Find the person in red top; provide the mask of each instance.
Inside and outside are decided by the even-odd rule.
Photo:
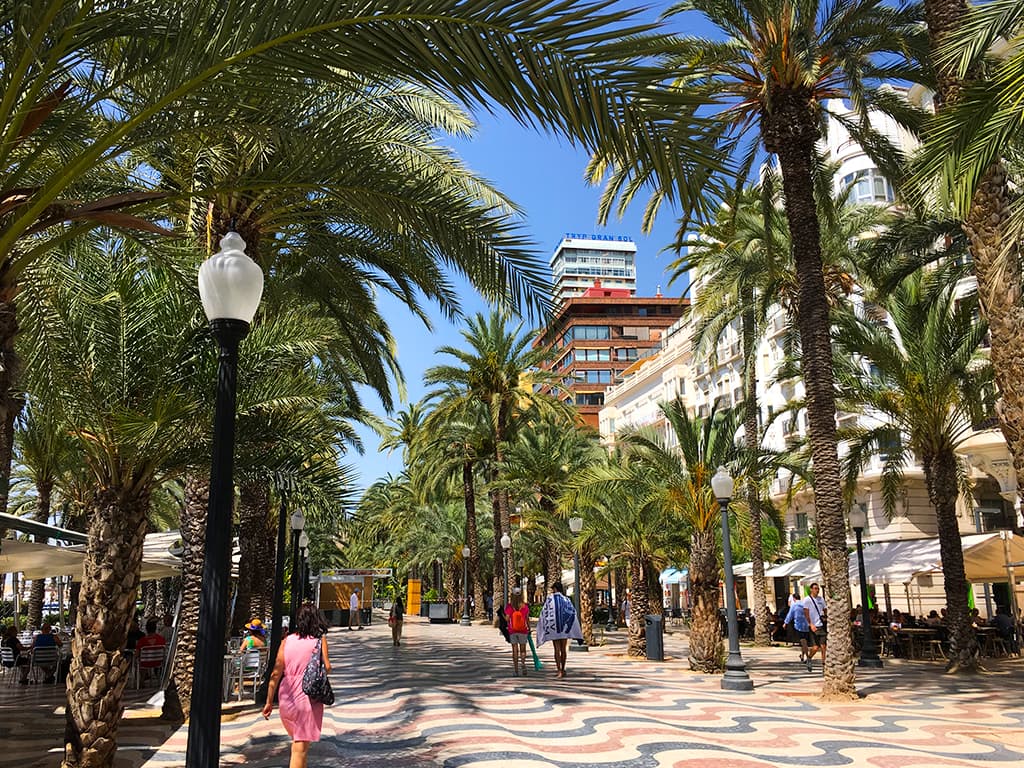
[[[527,676],[527,646],[530,628],[529,606],[523,602],[521,589],[515,588],[512,593],[510,604],[505,607],[504,611],[506,616],[512,649],[514,676],[518,676],[520,672],[520,664],[522,669],[521,674]]]
[[[139,658],[139,665],[140,669],[154,669],[162,666],[162,661],[156,660],[142,659],[142,649],[149,647],[162,647],[166,645],[166,641],[162,635],[157,632],[157,621],[154,619],[149,619],[146,624],[146,634],[136,642],[136,652]]]

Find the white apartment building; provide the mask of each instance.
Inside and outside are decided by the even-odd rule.
[[[685,315],[669,332],[657,354],[639,361],[626,371],[622,382],[606,392],[604,409],[598,414],[602,441],[610,445],[623,429],[645,426],[666,430],[657,405],[679,395],[696,415],[705,416],[715,402],[724,408],[742,401],[742,348],[737,324],[727,329],[710,360],[694,360],[692,340],[693,322]],[[962,454],[971,469],[972,495],[960,499],[959,510],[962,533],[1019,527],[1021,520],[1012,461],[999,430],[991,429],[975,433],[962,447]],[[786,413],[790,404],[805,397],[800,378],[777,381],[777,368],[785,356],[786,317],[778,306],[763,334],[757,350],[757,395],[766,448],[781,450],[806,436],[806,412]],[[875,456],[860,477],[854,500],[867,513],[868,525],[864,533],[865,542],[932,537],[937,533],[934,511],[928,498],[920,466],[906,467],[903,493],[891,514],[886,511],[881,492],[881,460]],[[833,120],[822,146],[837,164],[836,191],[852,183],[854,202],[884,204],[893,200],[892,188],[842,126]],[[812,489],[796,487],[794,494],[788,494],[791,478],[779,475],[772,484],[772,497],[783,516],[787,543],[806,536],[814,526],[815,510]],[[941,578],[920,578],[890,593],[889,586],[877,589],[879,605],[922,614],[943,604]],[[976,604],[983,613],[994,614],[994,602],[1008,602],[1007,585],[976,585]],[[873,126],[909,150],[913,139],[887,117],[873,116]],[[790,585],[780,579],[768,588],[782,602]],[[868,417],[839,413],[839,426],[851,426]],[[860,302],[859,307],[884,323],[885,314]],[[691,283],[691,299],[695,301],[702,287],[699,281]],[[830,111],[842,111],[842,102],[830,102]],[[973,279],[964,283],[964,290],[973,288]],[[855,605],[861,603],[859,594],[853,595]]]
[[[636,291],[636,244],[629,236],[574,233],[566,233],[550,258],[550,265],[556,301],[560,303],[568,298],[578,297],[596,284],[608,289],[627,289],[632,297]]]

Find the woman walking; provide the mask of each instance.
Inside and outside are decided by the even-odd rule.
[[[289,768],[306,768],[310,743],[320,740],[324,704],[312,701],[302,690],[302,678],[318,642],[327,673],[331,670],[325,634],[326,624],[321,617],[319,610],[311,603],[304,603],[298,612],[295,631],[283,639],[276,661],[268,689],[267,698],[262,713],[268,720],[273,710],[274,695],[278,693],[281,720],[292,741]]]
[[[530,632],[529,607],[523,600],[521,589],[514,587],[510,604],[504,608],[509,631],[509,638],[512,648],[512,653],[514,676],[520,676],[520,665],[522,677],[527,675],[527,645]]]
[[[552,640],[557,671],[557,677],[564,679],[568,639],[582,640],[583,638],[578,616],[572,603],[564,594],[564,589],[561,583],[555,582],[551,587],[551,593],[547,598],[542,608],[538,622],[537,640],[539,646],[548,640]]]
[[[393,644],[396,647],[400,646],[404,620],[404,606],[401,595],[396,593],[394,602],[390,610],[388,621],[391,629]]]

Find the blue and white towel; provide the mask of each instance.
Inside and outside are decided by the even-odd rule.
[[[537,626],[537,644],[541,645],[549,640],[562,639],[583,639],[578,615],[571,601],[562,594],[556,593],[549,596],[542,607]]]

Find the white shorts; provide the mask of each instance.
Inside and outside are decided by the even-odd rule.
[[[510,643],[517,644],[526,645],[528,642],[529,635],[526,633],[510,633]]]

